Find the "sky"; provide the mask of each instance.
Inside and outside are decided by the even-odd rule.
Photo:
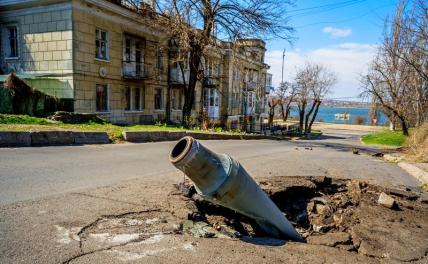
[[[281,81],[282,55],[285,47],[284,81],[291,81],[297,69],[307,62],[315,62],[326,66],[337,75],[338,81],[332,89],[331,94],[327,97],[348,100],[358,100],[358,96],[361,91],[359,77],[366,71],[376,51],[376,47],[381,41],[385,17],[393,15],[397,0],[296,0],[295,4],[287,11],[290,18],[289,25],[295,29],[294,40],[291,45],[285,40],[271,40],[267,42],[266,63],[271,66],[269,72],[273,74],[273,84],[276,88]]]

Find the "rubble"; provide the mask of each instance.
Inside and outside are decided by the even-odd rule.
[[[383,192],[382,192],[379,197],[378,202],[379,204],[384,206],[390,209],[397,207],[397,205],[394,199],[390,196]]]
[[[340,245],[350,245],[351,243],[351,237],[349,233],[343,232],[339,232],[335,233],[329,233],[321,235],[308,237],[307,242],[307,243],[315,245],[323,245],[331,247],[334,247]]]
[[[337,249],[372,258],[386,259],[397,261],[418,261],[426,258],[428,251],[428,221],[428,203],[421,202],[425,194],[407,189],[386,188],[355,180],[333,179],[326,177],[270,177],[260,179],[259,183],[261,187],[294,225],[301,236],[305,238],[307,244],[318,246],[333,247]],[[231,210],[204,201],[196,192],[191,198],[185,198],[186,206],[191,212],[183,223],[182,233],[197,237],[206,238],[236,239],[250,243],[261,243],[266,236],[264,232],[258,228],[254,221]],[[387,208],[378,202],[379,197],[387,197],[389,204]],[[400,211],[388,209],[391,204],[391,198],[395,206],[400,205]]]

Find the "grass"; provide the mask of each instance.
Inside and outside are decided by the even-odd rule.
[[[0,124],[25,124],[42,125],[46,125],[50,123],[47,119],[44,118],[34,117],[26,115],[14,115],[0,114]]]
[[[245,132],[237,131],[225,131],[220,128],[214,128],[208,131],[197,129],[187,129],[181,126],[174,126],[165,124],[145,125],[120,126],[107,123],[100,124],[98,123],[70,124],[64,124],[66,123],[52,121],[44,118],[33,117],[25,115],[12,115],[0,114],[0,131],[38,131],[57,130],[80,131],[99,131],[106,132],[109,136],[111,140],[116,142],[123,139],[122,132],[127,131],[182,131],[205,132],[212,132],[234,134],[242,134]]]
[[[369,134],[362,136],[361,139],[365,144],[373,145],[373,144],[377,145],[381,145],[398,147],[403,146],[406,140],[406,136],[403,135],[401,131],[390,131],[384,130],[386,131],[382,131]]]
[[[407,158],[413,161],[418,162],[423,162],[428,163],[428,122],[419,127],[412,130],[409,137],[407,139],[405,145],[407,148]],[[428,184],[426,187],[428,188]]]

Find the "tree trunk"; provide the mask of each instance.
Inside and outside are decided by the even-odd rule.
[[[273,122],[274,114],[274,110],[275,106],[270,106],[269,111],[268,123],[268,127],[270,130]]]
[[[281,107],[281,112],[283,121],[285,122],[286,120],[286,115],[284,111],[284,105],[281,101],[280,105]]]
[[[318,113],[320,105],[321,105],[321,102],[317,102],[314,113],[313,112],[312,118],[309,125],[308,130],[309,133],[311,133],[312,126]]]
[[[302,134],[304,130],[303,131],[304,125],[304,121],[305,113],[306,103],[302,103],[302,105],[298,106],[299,108],[299,133]]]
[[[290,110],[291,100],[287,103],[285,110],[285,116],[283,121],[286,122],[288,119]]]
[[[306,114],[305,118],[305,122],[304,126],[305,125],[304,129],[305,133],[311,133],[308,131],[309,127],[309,119],[313,112],[315,108],[315,106],[317,103],[317,101],[314,101],[314,102],[311,107],[311,108],[307,114]]]
[[[398,118],[399,118],[401,123],[403,135],[408,136],[409,136],[409,129],[406,121],[404,117],[399,116]]]
[[[191,121],[191,113],[195,99],[195,90],[198,78],[198,74],[201,58],[202,51],[198,47],[194,47],[190,53],[190,57],[189,68],[190,68],[189,75],[189,81],[188,85],[184,90],[184,101],[182,115],[182,124],[189,128]]]

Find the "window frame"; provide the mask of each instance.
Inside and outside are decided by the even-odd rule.
[[[98,60],[108,62],[110,61],[110,57],[109,50],[110,46],[109,45],[109,32],[100,28],[96,28],[95,31],[95,59]],[[103,41],[105,42],[105,58],[102,58],[98,57],[98,49],[97,42],[100,42],[100,49],[101,47],[101,42],[99,41]],[[102,38],[102,32],[106,33],[105,34],[106,39],[104,40]],[[100,40],[98,37],[98,32],[100,32]]]
[[[137,87],[125,86],[125,91],[126,103],[127,105],[129,100],[129,109],[126,104],[125,106],[125,112],[143,112],[145,108],[145,88],[143,87]],[[139,91],[139,95],[138,97],[139,101],[138,105],[140,106],[137,109],[136,98],[136,94],[137,89]],[[126,90],[129,89],[129,93],[127,96],[127,94]]]
[[[182,94],[180,89],[171,89],[171,109],[174,110],[182,110]]]
[[[132,88],[129,86],[125,86],[125,94],[124,92],[125,98],[125,106],[124,110],[127,111],[131,111],[132,107]]]
[[[98,113],[109,113],[110,111],[110,85],[108,84],[103,84],[97,83],[95,86],[95,112]],[[105,87],[106,91],[106,99],[105,97],[106,104],[105,109],[98,109],[98,92],[97,90],[99,86],[101,86]]]
[[[153,95],[154,96],[153,100],[154,99],[153,103],[154,108],[152,109],[159,111],[159,110],[163,110],[163,89],[161,88],[155,88],[154,91],[155,91]],[[156,107],[156,101],[157,91],[160,91],[160,97],[159,108]]]
[[[1,31],[2,35],[0,39],[2,40],[1,46],[3,54],[5,60],[16,60],[20,58],[20,40],[19,27],[17,23],[10,23],[2,26]],[[16,44],[16,55],[18,56],[9,56],[9,55],[11,51],[10,41],[9,28],[15,28],[16,30],[16,40],[15,38]],[[10,42],[8,43],[6,47],[6,42]]]

